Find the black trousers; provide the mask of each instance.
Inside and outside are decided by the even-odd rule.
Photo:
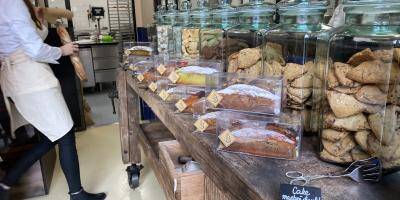
[[[79,164],[77,152],[76,147],[75,134],[73,129],[64,136],[55,142],[51,142],[47,137],[40,133],[40,142],[33,147],[30,151],[26,152],[8,172],[1,182],[9,186],[14,186],[24,173],[37,161],[48,152],[55,147],[56,144],[58,144],[59,150],[59,157],[61,166],[67,181],[69,187],[70,193],[74,193],[79,192],[82,188],[81,184]]]

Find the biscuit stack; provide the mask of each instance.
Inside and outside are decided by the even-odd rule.
[[[323,160],[338,163],[348,163],[373,156],[380,157],[385,168],[389,169],[400,165],[400,111],[398,94],[400,73],[399,63],[400,53],[399,49],[391,50],[377,50],[373,51],[368,48],[353,55],[346,63],[336,62],[330,62],[326,78],[326,86],[324,91],[325,103],[323,115],[323,129],[321,132],[322,150],[320,155]]]

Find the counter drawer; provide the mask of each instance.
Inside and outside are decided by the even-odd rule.
[[[93,61],[93,65],[95,70],[110,69],[118,68],[119,64],[119,61],[117,57],[113,58],[94,58]]]
[[[116,81],[117,71],[117,69],[112,69],[108,70],[101,70],[95,71],[95,75],[96,83],[107,82],[112,82]]]
[[[164,189],[168,190],[172,190],[176,200],[204,200],[204,194],[205,175],[201,170],[192,172],[181,172],[183,165],[178,163],[178,157],[182,155],[186,156],[190,154],[175,140],[171,141],[161,142],[159,144],[160,163],[162,167],[166,170],[167,174],[165,174],[167,181],[168,185]]]
[[[106,45],[102,45],[100,46],[93,46],[92,49],[93,58],[110,57],[118,57],[118,46],[116,45],[109,45],[111,46]]]

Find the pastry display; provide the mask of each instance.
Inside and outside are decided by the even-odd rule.
[[[218,29],[205,29],[200,31],[200,56],[204,59],[211,59],[215,60],[218,59],[222,59],[222,53],[224,48],[223,43],[223,31]]]
[[[197,114],[204,113],[203,109],[204,109],[206,101],[204,97],[206,92],[202,91],[194,94],[190,95],[185,98],[180,99],[175,105],[176,109],[177,107],[178,112],[184,113],[188,113]]]
[[[396,57],[392,57],[393,51],[382,49],[373,49],[367,48],[351,55],[347,62],[337,62],[329,63],[329,67],[326,78],[327,84],[323,93],[326,101],[320,101],[325,104],[322,108],[323,121],[321,131],[321,151],[320,155],[323,160],[336,163],[348,163],[357,160],[375,156],[380,158],[385,168],[390,168],[398,164],[399,158],[395,155],[396,151],[400,151],[400,108],[398,105],[398,94],[395,86],[399,85],[399,73],[400,69]]]
[[[164,81],[160,80],[156,83],[158,83],[157,87],[158,89],[158,94],[163,101],[170,102],[176,102],[182,99],[185,99],[192,95],[196,94],[202,91],[204,91],[204,88],[181,85],[177,86],[175,85],[171,85],[169,81]]]
[[[158,25],[157,28],[157,40],[158,44],[157,49],[159,53],[166,53],[168,52],[169,44],[169,37],[171,37],[172,33],[172,26],[170,25]]]
[[[300,139],[301,131],[300,124],[289,124],[278,118],[274,118],[266,119],[260,116],[251,116],[247,117],[244,115],[236,115],[230,112],[224,112],[217,120],[217,132],[220,143],[219,148],[221,150],[247,154],[264,157],[270,157],[288,159],[297,159],[299,152]]]
[[[206,76],[215,73],[219,72],[218,68],[205,67],[197,66],[186,66],[188,67],[183,67],[178,69],[174,72],[169,75],[169,77],[172,82],[172,83],[179,84],[190,85],[205,86],[206,80]]]

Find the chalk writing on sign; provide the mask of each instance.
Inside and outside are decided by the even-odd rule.
[[[280,200],[322,200],[321,190],[320,188],[312,187],[301,186],[286,184],[281,184],[280,189]]]

